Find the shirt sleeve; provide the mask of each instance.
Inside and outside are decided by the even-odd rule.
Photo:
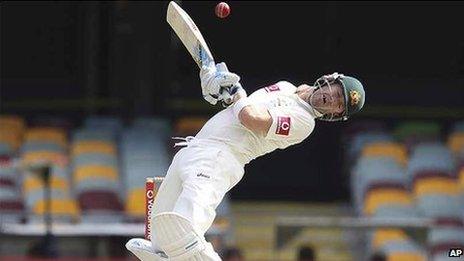
[[[296,91],[296,87],[294,85],[287,81],[280,81],[276,83],[259,89],[251,94],[250,93],[250,97],[254,98],[255,97],[262,97],[267,95],[268,94],[283,92],[284,93],[293,93]]]
[[[301,142],[310,135],[313,130],[315,125],[315,121],[313,117],[307,112],[300,108],[278,107],[273,107],[268,109],[269,112],[272,118],[272,124],[267,133],[264,139],[279,141],[287,141],[292,144],[297,142]]]

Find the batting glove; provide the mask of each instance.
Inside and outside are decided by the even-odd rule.
[[[240,78],[237,74],[229,72],[225,63],[220,63],[215,66],[205,66],[201,68],[200,73],[200,77],[202,90],[202,94],[205,100],[214,105],[220,100],[221,93],[221,89],[233,86],[239,84]]]

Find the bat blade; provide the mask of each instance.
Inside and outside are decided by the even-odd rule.
[[[173,1],[171,1],[168,6],[167,14],[166,19],[169,24],[186,48],[191,55],[200,69],[204,65],[214,64],[214,60],[210,50],[205,41],[200,31],[188,14],[178,5]]]

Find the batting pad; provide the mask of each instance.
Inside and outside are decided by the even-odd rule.
[[[165,212],[154,216],[152,220],[153,233],[159,245],[165,252],[169,256],[170,260],[200,260],[198,261],[207,260],[213,260],[203,253],[206,247],[205,243],[206,243],[205,239],[194,231],[193,227],[189,220],[182,216],[174,212]]]
[[[130,251],[142,261],[163,261],[168,260],[166,256],[164,259],[161,255],[154,253],[151,242],[147,240],[138,238],[133,238],[127,242],[125,246]]]

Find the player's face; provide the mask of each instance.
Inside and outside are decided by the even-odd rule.
[[[323,114],[339,114],[343,113],[344,109],[344,98],[342,86],[338,83],[328,84],[323,86],[315,91],[310,97],[309,101],[311,106],[315,109]]]

